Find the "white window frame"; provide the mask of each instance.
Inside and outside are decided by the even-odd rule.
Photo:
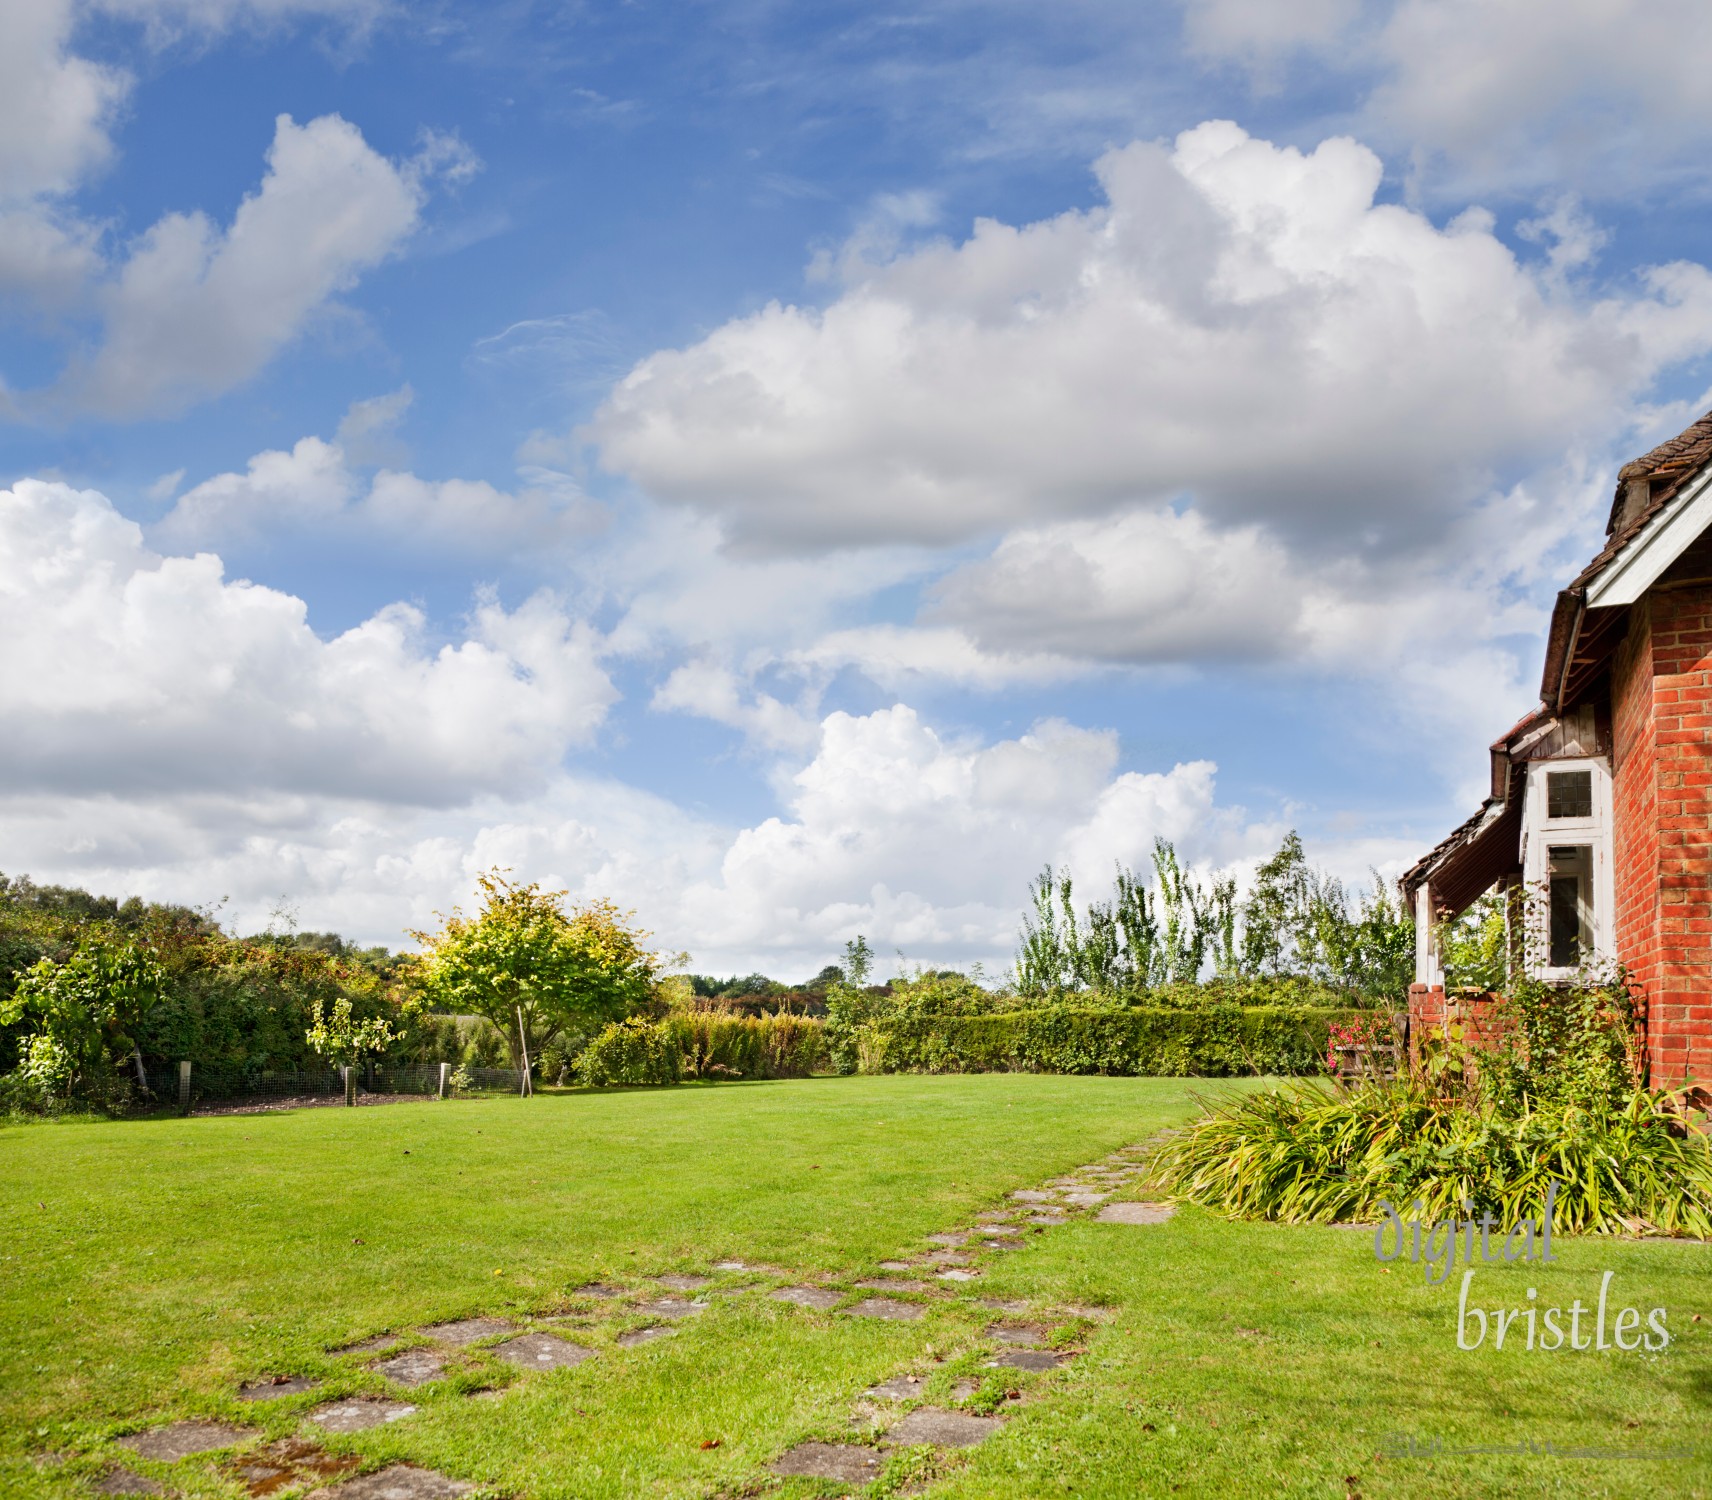
[[[1609,761],[1603,756],[1537,760],[1528,764],[1523,823],[1523,877],[1530,904],[1547,888],[1550,872],[1550,848],[1555,845],[1584,845],[1592,848],[1592,953],[1583,956],[1583,963],[1609,961],[1615,955],[1615,890],[1613,844],[1613,796]],[[1591,772],[1592,815],[1584,818],[1548,818],[1547,774],[1584,770]],[[1530,963],[1535,977],[1547,980],[1564,980],[1574,977],[1578,969],[1537,962]]]

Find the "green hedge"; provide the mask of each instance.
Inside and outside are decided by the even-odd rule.
[[[1345,1023],[1372,1012],[1344,1009],[1219,1006],[1197,1011],[1138,1007],[1121,1010],[1051,1007],[988,1015],[896,1017],[863,1029],[858,1042],[862,1072],[952,1072],[1021,1071],[1149,1076],[1213,1076],[1317,1073],[1323,1068],[1331,1022]]]

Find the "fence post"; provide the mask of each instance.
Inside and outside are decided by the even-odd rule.
[[[447,1084],[450,1065],[442,1061],[439,1065],[438,1088],[437,1097],[443,1100],[446,1095]]]
[[[355,1071],[351,1066],[347,1065],[341,1068],[344,1086],[345,1102],[346,1107],[354,1107],[356,1103],[356,1078]]]
[[[190,1110],[192,1065],[190,1061],[179,1061],[179,1077],[178,1098],[180,1113],[187,1116]]]

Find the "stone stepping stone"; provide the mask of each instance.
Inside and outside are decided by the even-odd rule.
[[[988,1310],[1012,1313],[1019,1313],[1026,1312],[1030,1305],[1027,1301],[1021,1300],[994,1298],[984,1298],[979,1300],[978,1305]]]
[[[601,1299],[616,1299],[627,1295],[622,1288],[594,1281],[574,1289],[572,1295]]]
[[[980,1273],[976,1270],[965,1268],[948,1268],[937,1273],[937,1279],[942,1281],[957,1282],[967,1282],[978,1278]]]
[[[1151,1225],[1164,1223],[1174,1216],[1176,1210],[1173,1205],[1136,1202],[1126,1202],[1107,1205],[1095,1217],[1096,1222],[1135,1225]]]
[[[1094,1207],[1105,1201],[1111,1194],[1104,1192],[1078,1191],[1071,1191],[1064,1195],[1065,1201],[1078,1207],[1089,1208]]]
[[[872,1297],[841,1310],[846,1315],[897,1321],[911,1321],[920,1319],[925,1314],[925,1308],[918,1304],[897,1301],[886,1297]]]
[[[690,1301],[678,1298],[664,1298],[637,1304],[635,1310],[640,1314],[671,1319],[683,1318],[704,1312],[709,1304],[701,1301]]]
[[[929,1284],[920,1280],[899,1278],[874,1278],[854,1281],[852,1285],[861,1289],[885,1292],[902,1292],[917,1293],[929,1290]]]
[[[863,1393],[865,1397],[895,1401],[917,1399],[922,1393],[924,1383],[919,1376],[901,1375],[896,1376],[869,1389]]]
[[[628,1348],[635,1347],[661,1339],[675,1336],[678,1331],[674,1328],[658,1325],[635,1330],[619,1335],[616,1341],[619,1346]]]
[[[835,1306],[842,1298],[842,1294],[826,1288],[803,1286],[779,1289],[770,1294],[772,1299],[819,1310],[827,1310]]]
[[[912,1270],[916,1268],[916,1263],[912,1261],[887,1260],[879,1263],[879,1269],[885,1271],[899,1272]]]
[[[963,1252],[955,1250],[938,1250],[924,1257],[923,1263],[933,1265],[970,1265],[970,1256]]]
[[[987,1330],[987,1336],[998,1343],[1016,1346],[1033,1346],[1043,1343],[1048,1335],[1048,1330],[1038,1325],[1028,1325],[994,1325]]]
[[[1028,1217],[1024,1222],[1033,1225],[1051,1227],[1057,1227],[1067,1222],[1065,1218],[1046,1215],[1037,1215]]]
[[[397,1384],[409,1387],[424,1385],[439,1378],[444,1373],[445,1361],[442,1355],[426,1350],[411,1350],[372,1364],[371,1369]]]
[[[894,1447],[924,1444],[950,1448],[962,1448],[974,1446],[997,1432],[1002,1424],[997,1418],[977,1416],[941,1408],[923,1407],[910,1413],[889,1430],[881,1442]]]
[[[926,1242],[942,1246],[955,1248],[965,1245],[971,1237],[967,1232],[943,1232],[925,1235]]]
[[[745,1271],[754,1269],[740,1259],[730,1259],[716,1262],[711,1266],[713,1270],[722,1272]]]
[[[288,1437],[274,1442],[259,1451],[231,1464],[228,1470],[256,1496],[269,1496],[286,1487],[307,1483],[332,1481],[345,1477],[360,1467],[361,1459],[354,1455],[334,1455],[301,1438]]]
[[[446,1322],[420,1329],[424,1336],[455,1347],[464,1347],[480,1341],[516,1331],[516,1325],[508,1320],[488,1317],[477,1317]]]
[[[175,1423],[119,1438],[117,1443],[144,1458],[162,1462],[173,1462],[192,1455],[227,1448],[260,1436],[256,1430],[222,1422],[189,1420]]]
[[[97,1480],[90,1486],[95,1493],[105,1495],[156,1495],[165,1493],[161,1486],[153,1480],[124,1468],[114,1468]]]
[[[550,1333],[530,1333],[510,1340],[497,1346],[490,1351],[493,1355],[521,1369],[543,1371],[573,1368],[595,1356],[595,1351]]]
[[[477,1487],[472,1483],[454,1480],[436,1472],[405,1464],[395,1464],[383,1470],[346,1481],[320,1493],[315,1500],[452,1500],[472,1492]]]
[[[275,1376],[260,1381],[243,1384],[238,1388],[238,1399],[246,1401],[264,1401],[307,1392],[318,1388],[322,1381],[305,1376]]]
[[[1042,1371],[1056,1368],[1067,1360],[1069,1356],[1043,1350],[1025,1349],[1007,1349],[988,1362],[988,1367],[999,1367],[1030,1371]]]
[[[794,1447],[768,1465],[773,1473],[783,1476],[815,1477],[848,1483],[865,1484],[878,1477],[884,1455],[878,1450],[860,1445],[807,1442]]]
[[[336,1355],[366,1354],[386,1352],[397,1346],[400,1341],[400,1336],[392,1333],[383,1333],[331,1350]]]
[[[345,1434],[363,1431],[411,1416],[417,1409],[414,1405],[390,1400],[359,1398],[325,1404],[310,1413],[308,1419],[330,1433]]]
[[[691,1291],[698,1290],[710,1284],[711,1277],[689,1274],[673,1274],[656,1277],[656,1281],[660,1286],[677,1291]]]
[[[1043,1203],[1052,1201],[1056,1195],[1048,1191],[1023,1189],[1011,1192],[1008,1196],[1013,1200],[1024,1203]]]
[[[1023,1232],[1015,1226],[1007,1224],[990,1224],[981,1226],[977,1231],[979,1235],[989,1237],[1004,1237],[1017,1236]]]
[[[976,1216],[976,1220],[983,1223],[1007,1220],[1015,1210],[1007,1209],[980,1212]]]

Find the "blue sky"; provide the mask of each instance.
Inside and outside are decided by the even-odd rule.
[[[0,27],[0,625],[13,645],[1,670],[0,869],[166,899],[214,901],[244,930],[287,908],[299,923],[395,944],[493,864],[622,903],[702,969],[811,973],[856,932],[912,961],[1004,963],[1028,876],[1063,863],[1091,887],[1168,835],[1205,868],[1241,871],[1296,825],[1318,859],[1349,878],[1400,868],[1474,806],[1487,742],[1532,704],[1549,599],[1597,545],[1616,466],[1703,410],[1712,344],[1705,153],[1712,115],[1692,63],[1712,24],[1698,6],[1526,0],[1198,0],[1147,6],[422,5],[374,0],[19,0]]]

